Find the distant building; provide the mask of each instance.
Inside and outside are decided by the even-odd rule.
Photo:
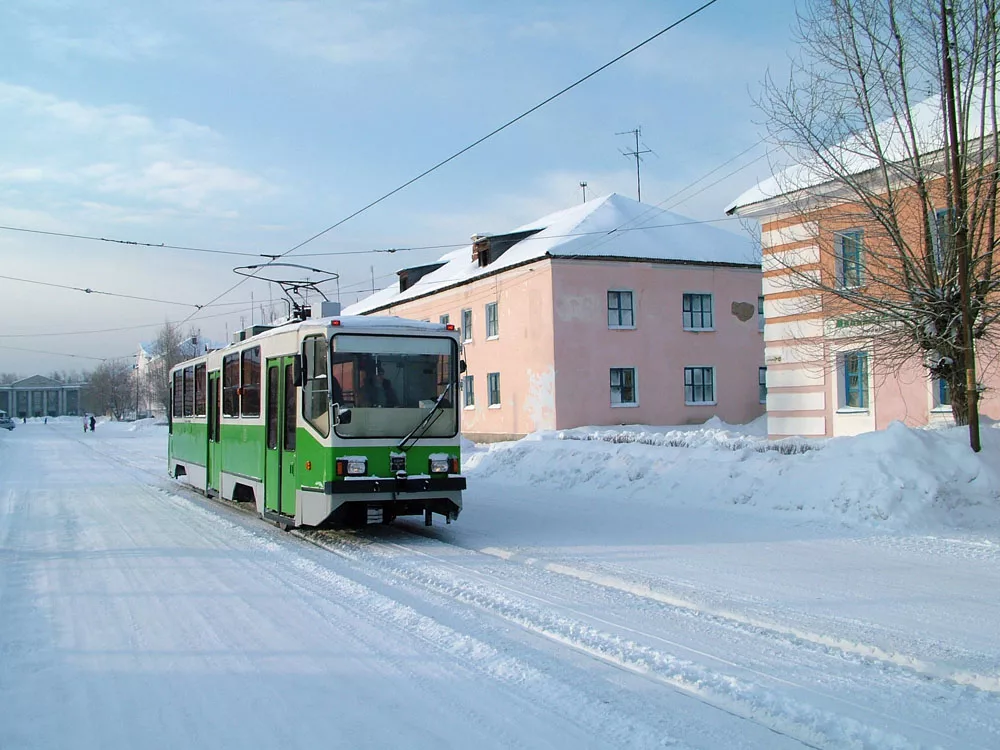
[[[16,418],[75,415],[82,414],[82,402],[81,391],[86,387],[86,383],[64,383],[39,375],[35,375],[20,380],[12,384],[0,386],[0,411],[4,411]]]
[[[504,234],[474,236],[471,244],[432,263],[399,271],[399,282],[345,309],[344,314],[380,314],[451,323],[460,329],[468,369],[462,382],[463,430],[471,439],[496,440],[522,436],[533,431],[590,425],[698,423],[715,415],[734,424],[749,421],[763,413],[763,346],[759,313],[760,267],[749,239],[613,194],[541,218]]]
[[[165,392],[169,367],[163,366],[161,354],[155,353],[156,346],[154,342],[140,342],[138,346],[134,376],[139,381],[135,384],[138,394],[137,405],[138,417],[152,416],[157,417],[165,417],[167,412],[157,396],[161,391]],[[194,357],[209,351],[224,348],[226,344],[205,339],[196,335],[185,338],[179,345],[184,358]],[[162,383],[158,385],[155,381],[162,378]]]

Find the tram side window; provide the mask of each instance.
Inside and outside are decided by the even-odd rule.
[[[242,375],[241,396],[242,406],[241,410],[242,416],[260,416],[261,362],[260,347],[256,346],[242,351]]]
[[[183,371],[174,371],[173,376],[172,401],[172,413],[173,417],[183,417]]]
[[[206,415],[206,403],[207,405],[206,393],[207,377],[205,364],[197,364],[194,369],[194,413],[197,417]]]
[[[194,367],[188,367],[184,369],[183,416],[188,417],[193,416],[194,412]]]
[[[240,401],[239,397],[240,377],[240,362],[238,353],[233,353],[225,356],[223,362],[223,415],[230,417],[235,417],[239,416]]]
[[[305,368],[308,379],[303,390],[303,417],[324,437],[328,437],[330,424],[329,401],[330,392],[327,371],[327,342],[324,336],[312,336],[305,339],[303,346]]]

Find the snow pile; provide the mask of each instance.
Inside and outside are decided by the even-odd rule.
[[[744,506],[760,511],[792,512],[814,521],[830,520],[850,525],[908,528],[973,528],[1000,527],[1000,430],[983,429],[984,450],[979,456],[969,451],[966,429],[921,430],[894,423],[886,430],[853,437],[791,442],[785,450],[773,448],[784,443],[734,430],[718,421],[692,428],[592,428],[535,434],[519,442],[495,444],[487,450],[466,455],[464,464],[471,480],[486,479],[529,485],[541,489],[584,492],[605,497],[623,510],[640,514],[648,503],[711,506]]]
[[[553,434],[559,439],[570,440],[596,440],[613,443],[633,443],[664,447],[691,448],[706,447],[737,451],[748,448],[760,452],[772,451],[787,454],[801,453],[822,447],[826,441],[801,438],[790,438],[772,441],[766,439],[766,417],[762,416],[747,425],[729,425],[717,417],[713,417],[703,424],[672,427],[653,427],[642,425],[631,425],[618,428],[600,428],[588,427],[559,431]],[[542,433],[547,437],[554,433]]]

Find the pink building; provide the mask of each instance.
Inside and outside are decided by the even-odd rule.
[[[434,263],[399,271],[399,282],[345,309],[343,314],[381,314],[452,323],[461,329],[468,369],[462,384],[463,432],[475,440],[511,439],[538,430],[594,425],[700,423],[715,415],[730,423],[744,423],[763,413],[764,353],[759,303],[761,275],[751,242],[734,234],[613,194],[539,219],[505,234],[474,236],[470,246],[447,254]]]

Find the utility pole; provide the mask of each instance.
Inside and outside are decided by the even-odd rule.
[[[971,314],[971,304],[969,286],[969,241],[967,228],[965,199],[959,152],[956,105],[950,43],[948,33],[948,8],[945,0],[940,0],[943,55],[943,69],[949,141],[949,156],[951,165],[952,213],[950,220],[954,229],[954,239],[958,262],[960,293],[962,341],[963,357],[965,361],[967,416],[969,425],[970,445],[974,452],[981,451],[978,405],[978,391]]]
[[[587,181],[581,181],[579,184],[582,190],[583,196],[583,203],[586,203],[586,189],[588,184]]]
[[[370,265],[371,278],[372,290],[372,294],[375,294],[375,284],[374,269],[373,264],[371,267]]]
[[[640,143],[641,127],[637,127],[633,130],[616,133],[616,135],[633,135],[635,139],[635,147],[633,151],[620,150],[623,156],[627,158],[634,158],[636,165],[637,193],[637,200],[641,201],[641,187],[640,170],[641,154],[652,153],[650,149],[646,148],[640,149]]]

